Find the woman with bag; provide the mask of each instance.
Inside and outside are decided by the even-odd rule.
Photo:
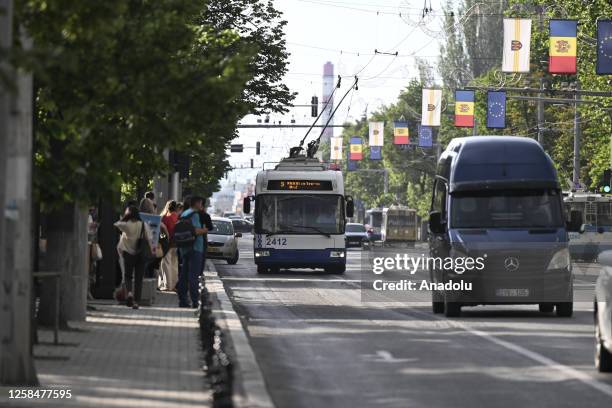
[[[170,245],[169,249],[162,260],[160,282],[160,289],[170,291],[174,290],[178,281],[178,265],[177,250],[173,243],[174,228],[178,219],[178,206],[176,201],[172,200],[167,202],[164,209],[161,214],[163,224],[166,228]]]
[[[138,208],[133,205],[127,208],[123,218],[114,224],[122,232],[118,247],[122,252],[124,263],[124,269],[125,275],[123,284],[125,284],[128,293],[127,298],[127,306],[135,309],[139,308],[138,302],[140,302],[142,291],[145,264],[151,257],[152,250],[150,246],[149,235],[145,223],[141,221]]]

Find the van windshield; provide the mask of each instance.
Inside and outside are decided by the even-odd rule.
[[[556,228],[563,226],[562,206],[558,191],[553,189],[544,190],[515,190],[499,191],[465,192],[452,194],[450,225],[454,228]]]

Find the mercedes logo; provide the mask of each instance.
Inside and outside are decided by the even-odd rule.
[[[504,264],[506,270],[509,271],[514,271],[518,270],[519,266],[519,261],[517,258],[513,257],[509,257],[505,259]]]

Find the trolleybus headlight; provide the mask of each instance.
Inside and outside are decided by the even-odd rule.
[[[571,260],[570,259],[570,254],[569,249],[565,248],[555,253],[551,259],[547,268],[547,270],[560,269],[564,269],[569,268]]]
[[[345,256],[345,252],[343,251],[331,251],[330,253],[330,257],[337,258],[344,258]]]
[[[255,253],[255,257],[266,257],[270,256],[270,254],[269,250],[256,250]]]

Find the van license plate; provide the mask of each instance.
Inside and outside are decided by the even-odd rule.
[[[529,296],[529,289],[497,289],[496,292],[496,296],[503,297],[525,297]]]
[[[220,248],[210,247],[212,248],[208,248],[208,251],[214,253],[216,253],[221,252]]]

